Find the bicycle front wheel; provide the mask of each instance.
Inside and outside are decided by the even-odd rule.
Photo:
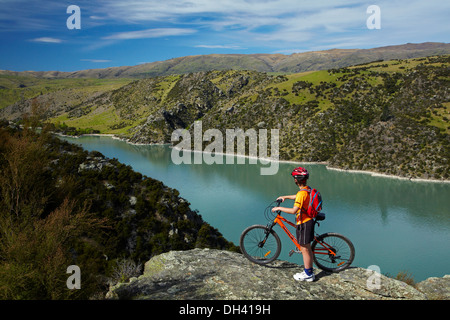
[[[349,267],[354,260],[355,252],[354,246],[350,240],[344,236],[336,233],[325,233],[315,238],[311,246],[314,262],[320,269],[331,272],[339,272]]]
[[[245,257],[256,264],[265,265],[275,260],[279,255],[281,251],[281,242],[279,236],[274,231],[263,225],[253,225],[244,230],[240,238],[240,248]]]

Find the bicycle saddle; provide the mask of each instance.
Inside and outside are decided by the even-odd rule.
[[[325,213],[321,212],[319,213],[318,214],[315,219],[316,221],[320,221],[325,220]]]

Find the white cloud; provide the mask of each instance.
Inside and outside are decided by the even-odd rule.
[[[193,29],[175,28],[156,28],[154,29],[149,29],[137,31],[123,32],[113,34],[109,36],[103,37],[103,39],[110,40],[121,40],[138,39],[153,38],[157,38],[169,36],[181,36],[193,34],[198,31]]]
[[[289,48],[304,48],[308,50],[319,48],[344,47],[372,47],[380,45],[431,41],[448,42],[450,26],[447,21],[450,8],[450,1],[434,0],[379,0],[375,1],[357,0],[318,0],[310,1],[288,0],[111,0],[95,1],[79,0],[82,16],[82,31],[86,37],[75,40],[89,39],[93,44],[87,46],[85,50],[96,50],[123,40],[195,35],[195,39],[188,38],[183,42],[183,46],[210,49],[230,49],[234,50],[252,48],[290,51]],[[67,4],[54,0],[48,0],[44,6],[39,2],[28,0],[0,0],[2,9],[0,13],[0,34],[16,30],[39,31],[53,37],[36,38],[31,41],[46,43],[71,43],[74,38],[67,36],[65,22]],[[374,3],[381,8],[381,30],[368,30],[366,26],[367,15],[366,8]],[[109,26],[113,26],[116,33],[106,34],[102,33]]]
[[[60,39],[48,37],[39,37],[41,38],[37,38],[30,40],[34,42],[49,43],[60,43],[64,42]]]
[[[426,41],[426,38],[439,38],[446,42],[444,31],[449,31],[448,14],[450,2],[438,0],[401,0],[397,1],[381,0],[370,2],[363,0],[317,0],[313,1],[281,0],[169,0],[162,1],[130,0],[126,2],[117,0],[105,0],[102,9],[109,18],[125,23],[143,24],[148,23],[181,27],[195,28],[204,34],[211,33],[238,44],[243,43],[247,46],[276,46],[282,43],[286,46],[303,47],[305,42],[336,43],[336,37],[350,37],[361,38],[361,33],[366,32],[367,8],[371,3],[381,7],[382,28],[386,29],[384,42],[411,42]]]
[[[337,6],[350,6],[362,2],[362,0],[335,0],[331,1],[319,0],[312,2],[293,0],[224,0],[217,1],[211,0],[170,0],[160,1],[130,0],[125,2],[120,0],[106,0],[104,9],[106,9],[110,17],[124,21],[132,21],[139,22],[153,20],[159,20],[170,19],[171,21],[188,16],[206,16],[215,17],[214,20],[221,19],[225,21],[228,19],[232,20],[236,17],[248,17],[251,24],[251,18],[260,17],[277,17],[281,15],[290,14],[288,15],[304,12],[315,12],[331,8]]]
[[[100,16],[92,15],[88,17],[90,18],[88,19],[97,20],[106,20],[107,18]]]
[[[144,21],[156,21],[183,22],[186,17],[208,18],[206,19],[199,19],[198,22],[209,24],[213,24],[217,22],[222,25],[232,25],[237,22],[244,25],[250,26],[263,25],[274,22],[282,22],[286,16],[295,17],[295,16],[308,15],[319,12],[327,11],[345,6],[347,8],[367,3],[361,0],[335,0],[331,1],[319,0],[314,1],[282,0],[222,0],[218,1],[206,0],[170,0],[160,1],[130,0],[125,2],[121,0],[106,0],[104,6],[99,10],[104,10],[108,16],[116,20],[140,23]]]

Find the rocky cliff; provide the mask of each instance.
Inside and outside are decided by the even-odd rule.
[[[357,267],[348,269],[340,273],[332,274],[316,269],[316,282],[297,282],[293,280],[292,275],[304,269],[298,265],[283,261],[276,261],[272,266],[261,266],[251,263],[241,254],[227,251],[211,249],[195,249],[186,251],[172,251],[154,257],[145,264],[145,271],[140,277],[131,279],[128,283],[120,283],[110,288],[106,299],[189,300],[387,300],[407,300],[450,299],[450,275],[443,278],[430,278],[418,284],[417,289],[403,282],[377,274],[372,271]]]

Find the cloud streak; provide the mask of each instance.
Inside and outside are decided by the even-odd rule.
[[[365,23],[368,16],[366,10],[370,3],[365,0],[321,0],[309,1],[287,0],[139,0],[108,0],[96,1],[78,0],[82,15],[83,29],[114,25],[120,31],[113,34],[100,35],[100,40],[125,40],[197,35],[202,38],[195,42],[213,43],[220,47],[197,47],[194,42],[187,45],[190,47],[220,49],[232,49],[222,43],[232,43],[239,47],[252,47],[261,46],[272,47],[281,46],[278,50],[283,50],[287,46],[300,47],[305,43],[336,43],[335,38],[352,37],[364,46],[364,37],[359,34],[367,30]],[[450,2],[438,0],[399,0],[394,2],[389,0],[377,0],[376,5],[380,6],[382,11],[382,28],[390,31],[377,33],[383,35],[384,41],[394,43],[403,37],[405,42],[417,42],[442,39],[446,33],[450,33],[450,27],[447,22],[450,9]],[[48,0],[44,6],[29,0],[1,0],[2,8],[0,15],[0,31],[11,30],[15,27],[22,29],[45,30],[64,30],[55,29],[56,21],[60,24],[67,16],[64,8],[68,6],[56,0]],[[59,20],[48,18],[58,12]],[[130,28],[143,30],[129,32]]]
[[[49,43],[62,43],[63,41],[63,40],[55,38],[47,37],[42,37],[38,38],[32,39],[30,41],[34,42]]]
[[[279,41],[284,45],[296,45],[309,41],[325,43],[327,40],[333,42],[336,37],[354,36],[362,46],[365,38],[359,34],[367,31],[366,22],[368,16],[366,9],[371,4],[364,0],[335,0],[331,1],[319,0],[312,1],[282,0],[223,0],[219,1],[203,0],[173,0],[157,1],[131,0],[126,2],[115,0],[106,0],[105,7],[109,18],[126,23],[142,23],[153,22],[176,25],[178,27],[196,28],[206,34],[216,32],[218,36],[225,36],[234,42],[262,45],[276,46]],[[378,0],[376,4],[382,8],[383,28],[391,28],[382,35],[387,42],[390,36],[395,40],[395,33],[402,31],[404,37],[409,32],[407,41],[413,41],[415,31],[424,36],[437,32],[444,34],[444,30],[449,31],[447,14],[450,9],[450,2],[434,0],[425,1],[419,0],[399,0],[394,3],[388,0]]]
[[[198,31],[194,29],[174,28],[156,28],[154,29],[149,29],[136,31],[122,32],[114,34],[101,38],[107,40],[124,40],[139,39],[156,38],[172,36],[183,36],[190,35]]]

